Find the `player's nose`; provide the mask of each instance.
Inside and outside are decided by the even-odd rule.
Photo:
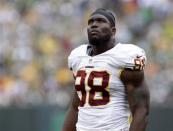
[[[91,28],[97,28],[98,26],[98,22],[97,21],[93,21],[92,26],[91,24]]]

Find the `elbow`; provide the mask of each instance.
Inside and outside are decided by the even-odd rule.
[[[144,122],[147,126],[149,119],[149,108],[145,107],[143,110],[143,114]]]
[[[144,119],[147,124],[148,122],[149,114],[150,110],[149,112],[149,107],[147,106],[139,106],[141,107],[137,107],[134,113],[134,116],[138,116],[142,118],[140,119]]]

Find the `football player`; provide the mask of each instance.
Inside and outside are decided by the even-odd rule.
[[[144,50],[132,44],[124,44],[115,42],[116,26],[114,14],[110,11],[105,9],[98,9],[91,14],[88,21],[88,25],[87,30],[89,43],[80,46],[73,50],[69,56],[68,59],[69,68],[71,69],[75,77],[75,88],[74,95],[65,120],[63,128],[63,131],[145,131],[148,120],[149,108],[149,92],[145,82],[144,72],[144,68],[146,63],[146,56]]]

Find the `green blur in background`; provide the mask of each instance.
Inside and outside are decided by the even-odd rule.
[[[0,0],[0,131],[60,131],[64,120],[65,113],[70,103],[74,80],[72,74],[68,68],[67,60],[71,50],[78,46],[87,42],[86,27],[89,14],[97,8],[101,7],[110,9],[116,13],[116,29],[117,27],[116,38],[117,42],[136,44],[144,49],[148,58],[145,70],[146,78],[147,83],[150,89],[151,99],[151,111],[149,121],[148,131],[173,131],[172,123],[173,115],[173,40],[173,0]]]
[[[42,107],[24,108],[26,109],[20,108],[14,108],[14,107],[2,109],[0,111],[0,130],[5,131],[61,131],[65,115],[65,111],[61,109],[58,108],[60,107],[53,107],[47,106],[49,107],[43,106]],[[147,131],[172,131],[173,127],[172,123],[173,115],[173,109],[171,108],[152,107],[150,115],[149,122],[149,123]]]

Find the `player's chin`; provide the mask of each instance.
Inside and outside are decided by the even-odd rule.
[[[93,34],[88,36],[89,40],[91,40],[96,41],[100,39],[100,36],[96,34]]]
[[[89,40],[90,44],[95,44],[99,42],[100,40],[101,39],[97,36],[91,36],[93,37],[89,37]]]
[[[93,40],[98,40],[99,38],[99,36],[95,35],[93,35],[89,38]]]

